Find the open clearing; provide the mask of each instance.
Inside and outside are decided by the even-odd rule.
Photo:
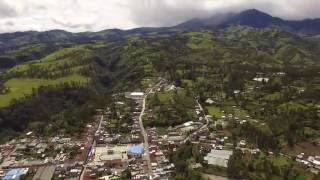
[[[39,88],[41,86],[55,85],[57,84],[74,82],[85,83],[88,81],[88,78],[80,75],[71,75],[65,77],[52,80],[53,79],[42,79],[22,78],[16,78],[8,80],[5,84],[5,86],[9,88],[10,92],[6,94],[0,95],[0,107],[4,107],[10,104],[10,102],[14,99],[22,98],[26,95],[28,95],[32,94],[32,90],[35,89]]]

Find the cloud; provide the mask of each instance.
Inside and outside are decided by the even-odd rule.
[[[205,17],[220,13],[239,12],[246,9],[255,8],[273,15],[287,19],[299,19],[320,17],[320,11],[318,11],[320,4],[320,0],[53,0],[0,0],[0,32],[35,30],[41,31],[53,29],[62,29],[75,32],[84,31],[97,31],[112,28],[118,28],[125,29],[146,26],[152,26],[156,27],[163,26],[171,26],[196,17]]]
[[[6,1],[2,0],[0,0],[0,18],[11,17],[16,16],[17,14],[16,10],[8,4],[7,5]]]
[[[92,23],[88,24],[75,24],[71,22],[64,22],[57,20],[53,18],[52,17],[52,22],[54,22],[56,24],[69,29],[84,29],[88,31],[93,30],[93,26],[94,26]]]
[[[286,19],[299,19],[320,17],[320,12],[318,9],[320,6],[320,0],[255,0],[136,0],[131,2],[130,12],[134,23],[140,26],[164,26],[173,25],[190,19],[196,17],[206,17],[221,13],[238,12],[248,9],[254,8]]]
[[[4,25],[9,26],[14,26],[14,23],[12,21],[8,21],[4,23]]]

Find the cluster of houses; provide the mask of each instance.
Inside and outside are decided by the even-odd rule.
[[[131,120],[129,124],[125,124],[130,128],[129,134],[125,135],[118,132],[108,132],[108,126],[111,122],[111,114],[115,114],[109,109],[107,109],[98,129],[95,134],[94,141],[91,152],[89,153],[87,167],[84,173],[84,177],[87,179],[107,179],[118,178],[125,170],[129,170],[132,179],[148,179],[148,166],[145,157],[145,152],[141,130],[139,124],[139,117],[142,107],[142,99],[145,93],[136,92],[131,93],[125,93],[125,97],[135,100],[134,107],[131,108]],[[122,112],[116,112],[118,118],[122,118]],[[126,105],[126,102],[117,102],[118,105]]]
[[[27,132],[23,138],[12,140],[9,142],[0,146],[0,152],[1,156],[0,163],[0,179],[21,179],[24,177],[34,179],[48,180],[54,177],[66,179],[79,177],[86,155],[87,147],[87,140],[90,139],[90,135],[92,135],[93,125],[88,124],[84,132],[82,137],[72,137],[61,134],[53,137],[40,137],[32,132]]]
[[[320,156],[306,156],[305,153],[301,153],[296,156],[296,160],[297,162],[302,164],[310,168],[311,172],[315,173],[316,174],[320,173]]]
[[[158,135],[157,130],[156,128],[149,128],[147,129],[149,144],[149,148],[151,163],[153,175],[154,179],[169,179],[170,175],[174,172],[174,164],[169,161],[168,156],[169,151],[178,147],[178,142],[172,141],[165,137],[167,136],[162,136]]]
[[[85,131],[81,137],[70,137],[63,135],[59,135],[46,139],[38,137],[31,132],[27,133],[24,138],[13,140],[5,144],[0,146],[0,179],[21,179],[27,177],[34,179],[49,180],[53,178],[64,179],[118,179],[124,171],[129,171],[131,175],[131,179],[170,179],[171,175],[175,173],[175,167],[174,162],[170,162],[168,158],[171,151],[175,151],[182,144],[189,141],[193,144],[198,144],[205,163],[216,166],[227,167],[229,159],[233,153],[234,146],[228,135],[210,132],[208,127],[209,123],[213,122],[212,116],[205,114],[200,104],[195,106],[195,110],[197,117],[194,121],[190,121],[174,127],[169,127],[164,134],[160,134],[157,128],[146,128],[148,143],[148,147],[144,143],[144,139],[139,119],[143,107],[143,103],[142,99],[146,96],[144,92],[133,92],[124,94],[126,98],[134,99],[134,107],[130,107],[131,121],[124,126],[129,127],[129,132],[125,134],[118,131],[109,131],[112,124],[112,115],[116,114],[120,120],[123,116],[123,112],[112,112],[111,108],[101,109],[97,109],[97,114],[94,121],[88,124]],[[246,118],[240,119],[232,114],[226,114],[222,111],[222,115],[213,123],[215,127],[219,127],[226,128],[231,121],[241,124],[250,123],[258,123],[258,121],[253,119],[248,115]],[[296,161],[309,167],[318,172],[320,171],[320,156],[311,156],[305,157],[303,153],[297,156]],[[247,148],[247,140],[241,139],[237,144],[237,148],[243,151],[249,151],[254,154],[259,152],[259,149],[251,149]],[[214,104],[220,100],[216,99],[207,99],[206,103],[210,105]],[[168,85],[164,90],[169,91],[176,89],[176,87],[172,85]],[[268,81],[261,75],[254,81]],[[115,105],[122,106],[127,106],[126,102],[119,101]],[[191,166],[195,168],[201,167],[201,163],[196,163]],[[148,109],[147,118],[152,113],[152,109]],[[161,91],[161,84],[156,91]],[[150,156],[150,161],[146,158]]]

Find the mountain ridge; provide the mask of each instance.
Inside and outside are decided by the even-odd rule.
[[[249,9],[239,13],[231,14],[233,13],[225,14],[225,18],[221,20],[221,15],[217,17],[218,16],[212,16],[208,18],[204,18],[202,19],[196,18],[177,25],[176,27],[183,28],[199,28],[203,27],[210,28],[225,28],[234,25],[239,25],[260,28],[275,27],[295,33],[307,35],[315,35],[320,33],[320,18],[297,20],[285,20],[281,18],[273,16],[263,12],[256,9]]]
[[[251,9],[237,13],[232,13],[218,14],[208,18],[197,18],[191,19],[183,23],[170,27],[143,27],[126,30],[116,29],[110,29],[94,32],[82,32],[74,33],[63,30],[56,29],[42,32],[36,31],[31,31],[7,33],[0,34],[0,47],[17,46],[32,43],[71,42],[75,43],[106,39],[113,39],[111,40],[122,38],[129,35],[139,34],[140,35],[147,35],[151,33],[173,33],[178,30],[183,31],[188,31],[196,29],[220,29],[236,25],[253,27],[258,28],[276,27],[287,31],[304,35],[316,35],[320,34],[320,18],[299,20],[284,20],[280,18],[272,16],[256,9]]]

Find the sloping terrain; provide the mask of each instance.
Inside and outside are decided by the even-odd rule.
[[[261,92],[253,94],[241,103],[242,109],[250,114],[259,113],[254,110],[261,108],[267,108],[270,113],[275,111],[272,107],[278,107],[285,112],[285,107],[300,110],[300,104],[309,103],[310,106],[302,106],[304,111],[311,111],[316,106],[317,98],[316,94],[319,89],[319,47],[316,41],[300,37],[282,30],[270,28],[260,29],[238,26],[233,26],[222,30],[204,30],[183,32],[152,34],[143,36],[135,35],[118,40],[96,41],[71,45],[57,50],[41,58],[17,65],[5,71],[1,76],[2,83],[1,87],[0,104],[2,108],[0,112],[0,126],[12,132],[21,132],[44,121],[51,122],[61,122],[61,119],[70,119],[70,113],[83,111],[83,107],[89,105],[84,102],[90,102],[90,109],[108,99],[111,92],[115,93],[142,88],[142,79],[150,77],[163,77],[172,82],[177,86],[186,88],[190,91],[203,99],[212,96],[222,88],[226,97],[233,97],[234,90],[245,90],[253,84],[252,79],[258,74],[270,75],[272,80],[263,87]],[[69,96],[53,99],[48,91],[54,94],[55,90],[62,94],[67,94],[73,91],[90,92],[92,96],[84,96],[88,100],[77,103],[81,97],[75,96],[68,100]],[[44,114],[36,115],[32,109],[39,106],[33,103],[41,103],[42,99],[49,99],[51,104],[57,104],[64,108],[43,110]],[[284,123],[280,130],[272,126],[276,118],[268,119],[264,116],[260,115],[266,122],[270,122],[271,130],[269,136],[281,135],[289,130],[290,122]],[[308,94],[298,95],[286,89],[285,87],[298,88],[304,88]],[[315,120],[311,115],[299,124],[308,128]],[[272,75],[279,72],[287,74],[286,79],[277,79]],[[17,123],[8,123],[9,121],[24,122],[22,127],[16,128]],[[55,128],[63,127],[70,130],[70,126],[64,126],[58,123]],[[98,103],[93,103],[96,96],[101,97]],[[318,124],[311,128],[318,132]],[[282,117],[282,111],[278,113],[277,118]],[[19,114],[30,114],[26,117],[19,116]],[[8,113],[18,114],[16,116],[8,115]],[[66,107],[64,101],[70,101]],[[58,117],[52,114],[61,114]],[[38,88],[43,89],[39,93]],[[274,94],[278,91],[282,94]],[[255,100],[258,96],[260,101]],[[26,106],[30,108],[21,108]]]
[[[175,27],[178,28],[192,29],[209,28],[216,28],[214,29],[224,28],[237,25],[258,28],[266,28],[275,27],[296,33],[307,35],[318,35],[320,31],[320,19],[316,19],[294,20],[284,20],[278,17],[274,17],[270,15],[255,9],[251,9],[238,13],[234,13],[218,14],[208,18],[198,19],[200,18],[193,19],[186,22],[180,24]]]

